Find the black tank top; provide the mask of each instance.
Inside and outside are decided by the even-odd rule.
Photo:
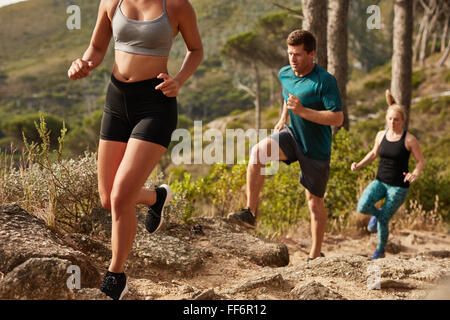
[[[379,148],[379,152],[380,160],[376,179],[389,185],[407,188],[409,187],[409,182],[404,183],[404,176],[403,172],[409,172],[408,167],[410,152],[406,149],[405,144],[406,131],[405,130],[400,140],[393,142],[388,141],[385,134]]]

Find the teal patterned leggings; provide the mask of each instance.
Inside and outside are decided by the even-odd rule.
[[[388,239],[389,233],[388,223],[392,217],[405,200],[409,189],[401,187],[388,185],[378,180],[373,180],[366,188],[360,198],[357,208],[359,212],[375,216],[377,218],[378,240],[377,250],[383,252]],[[375,207],[375,203],[384,198],[385,198],[385,202],[382,208],[379,209]]]

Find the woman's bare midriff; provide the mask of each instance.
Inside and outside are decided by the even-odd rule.
[[[115,61],[112,73],[117,80],[124,82],[135,82],[155,78],[161,73],[167,73],[167,65],[168,57],[160,56],[153,56],[133,54],[117,50],[115,50]]]

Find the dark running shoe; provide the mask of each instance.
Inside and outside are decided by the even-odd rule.
[[[313,258],[308,257],[307,260],[307,262],[311,261],[315,259],[319,258],[319,257]],[[326,257],[325,256],[323,253],[320,253],[320,257]]]
[[[108,271],[105,275],[102,283],[100,287],[101,291],[114,300],[121,300],[124,295],[128,290],[125,273],[113,273]]]
[[[145,221],[145,227],[149,233],[153,233],[157,231],[161,226],[163,222],[164,218],[164,214],[163,209],[169,201],[172,195],[172,190],[168,185],[164,184],[159,187],[155,187],[156,195],[156,203],[153,205],[148,207],[148,209]]]
[[[368,224],[367,229],[370,233],[376,233],[377,231],[377,220],[376,216],[371,216],[370,220]]]
[[[240,224],[241,225],[245,227],[254,229],[256,220],[255,216],[248,207],[238,212],[228,214],[228,220],[234,223]]]

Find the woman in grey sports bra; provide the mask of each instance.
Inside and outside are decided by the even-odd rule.
[[[121,299],[127,290],[127,284],[124,269],[126,260],[132,248],[137,228],[135,205],[139,203],[148,205],[145,227],[151,233],[157,231],[163,222],[163,209],[171,198],[171,188],[164,184],[152,190],[144,188],[144,183],[166,150],[177,123],[177,106],[176,97],[181,86],[194,72],[202,60],[203,50],[194,10],[188,0],[100,0],[97,22],[93,32],[90,44],[83,57],[73,61],[68,71],[69,78],[74,80],[84,78],[102,62],[112,36],[115,43],[115,60],[106,96],[106,101],[101,126],[98,156],[98,181],[100,198],[103,206],[112,212],[112,259],[100,289],[112,299]],[[168,74],[167,63],[173,39],[180,32],[188,49],[184,62],[178,73],[172,77]]]

